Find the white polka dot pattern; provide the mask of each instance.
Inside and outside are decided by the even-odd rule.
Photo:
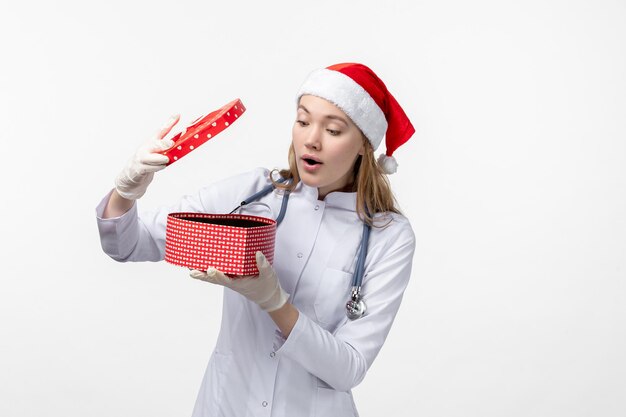
[[[172,138],[176,146],[160,153],[169,157],[169,164],[181,158],[199,146],[215,136],[231,125],[246,110],[240,99],[235,99],[219,109],[197,119],[189,126]]]
[[[258,275],[255,257],[255,253],[260,250],[265,255],[269,262],[273,264],[274,249],[276,230],[276,222],[272,219],[255,216],[235,214],[224,214],[190,213],[170,213],[167,219],[166,232],[165,261],[172,264],[205,271],[209,267],[213,267],[227,274],[234,275]],[[257,222],[249,227],[240,226],[220,225],[210,221],[239,220]]]

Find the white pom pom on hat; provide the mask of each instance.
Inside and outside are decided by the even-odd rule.
[[[384,153],[379,155],[378,160],[377,158],[378,163],[386,174],[392,174],[396,172],[397,172],[398,164],[397,162],[393,156],[388,156]]]
[[[297,95],[298,100],[302,95],[309,94],[323,98],[331,102],[343,111],[361,130],[376,151],[385,136],[386,153],[379,156],[378,163],[386,174],[396,173],[398,165],[393,156],[394,151],[408,140],[414,134],[415,130],[403,109],[387,89],[382,80],[367,66],[357,63],[341,63],[313,71],[302,85]]]

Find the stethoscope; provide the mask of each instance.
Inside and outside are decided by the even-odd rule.
[[[366,305],[361,294],[361,289],[364,272],[364,267],[371,228],[368,224],[364,222],[363,227],[362,236],[355,269],[351,282],[351,295],[346,304],[346,315],[350,320],[354,320],[363,316],[366,311]],[[248,204],[257,200],[271,192],[275,189],[275,184],[267,186],[260,191],[250,196],[241,202],[239,206],[232,210],[231,214]],[[289,192],[287,189],[284,193],[279,214],[276,220],[277,226],[281,223],[285,215],[289,198]],[[287,179],[281,178],[276,182],[283,183]]]

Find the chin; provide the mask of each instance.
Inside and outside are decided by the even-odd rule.
[[[320,187],[320,184],[318,180],[314,178],[312,178],[309,174],[305,172],[306,173],[301,173],[299,174],[301,183],[302,182],[309,187],[316,187],[316,188]]]

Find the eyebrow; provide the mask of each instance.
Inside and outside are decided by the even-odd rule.
[[[337,120],[344,123],[347,126],[349,126],[348,122],[342,117],[337,115],[336,115],[331,114],[323,116],[326,118],[329,119]],[[304,110],[307,114],[311,114],[310,113],[306,107],[300,104],[297,109],[301,109]]]

